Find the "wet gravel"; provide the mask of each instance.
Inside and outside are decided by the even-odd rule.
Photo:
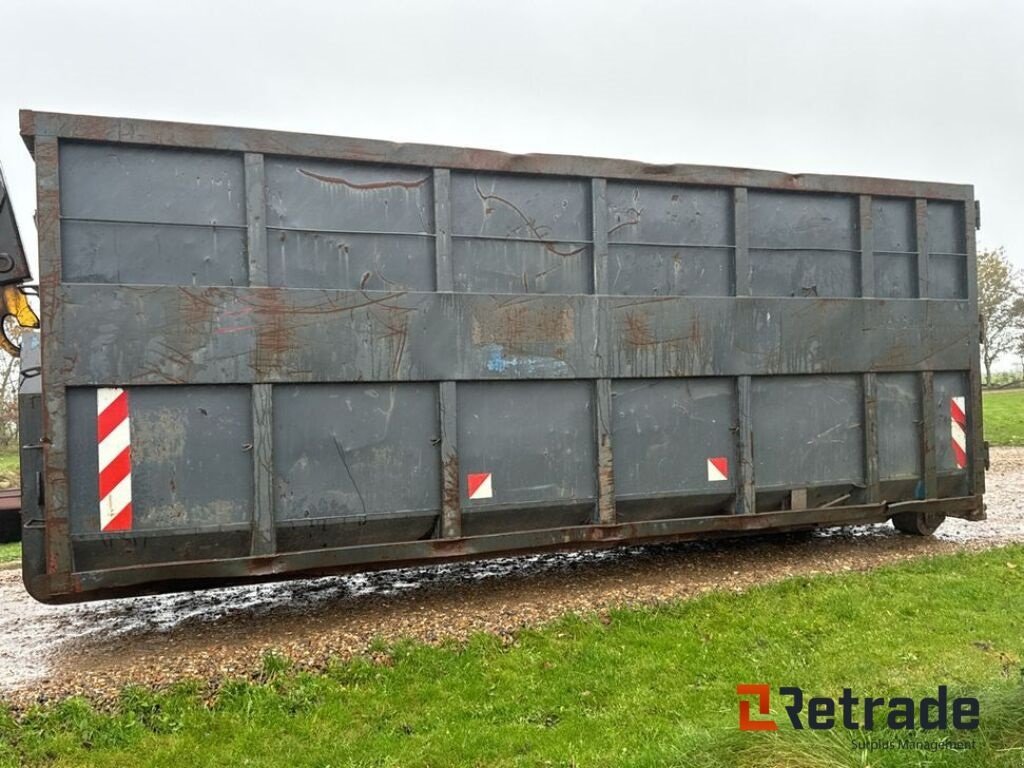
[[[992,449],[992,469],[987,476],[988,521],[975,523],[949,519],[932,540],[902,536],[889,525],[822,530],[809,535],[785,535],[531,556],[220,589],[65,606],[46,606],[35,602],[23,591],[18,570],[0,571],[0,696],[16,708],[81,693],[103,705],[128,683],[158,686],[195,677],[214,686],[221,679],[256,675],[265,652],[281,653],[302,667],[320,668],[330,660],[371,652],[375,641],[410,637],[432,643],[463,640],[482,630],[512,640],[515,632],[571,612],[602,612],[614,607],[684,598],[715,589],[741,590],[755,584],[791,576],[866,569],[916,557],[1024,540],[1024,447]]]

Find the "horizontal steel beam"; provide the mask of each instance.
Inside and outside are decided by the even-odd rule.
[[[579,526],[468,538],[383,544],[281,554],[273,556],[185,562],[74,573],[71,593],[51,592],[43,575],[26,583],[34,597],[45,602],[71,602],[103,596],[117,596],[120,589],[128,592],[143,583],[156,592],[252,581],[264,581],[326,573],[452,561],[523,552],[613,546],[625,543],[650,543],[821,526],[880,523],[900,511],[933,511],[951,516],[978,520],[982,509],[981,497],[961,497],[915,502],[912,510],[906,505],[873,504],[739,515],[723,515],[609,525]]]
[[[59,289],[64,312],[66,358],[60,369],[66,384],[87,386],[160,384],[616,378],[809,374],[967,369],[970,361],[970,342],[975,326],[966,302],[933,300],[633,297],[403,293],[234,287],[230,288],[153,287],[68,284]],[[610,328],[606,355],[597,354],[596,337],[602,325]]]
[[[629,160],[542,154],[519,155],[489,150],[406,143],[221,126],[43,112],[21,110],[21,133],[31,152],[36,137],[45,136],[63,139],[246,152],[476,171],[558,175],[697,185],[775,189],[799,191],[962,200],[973,199],[973,187],[969,185],[862,177],[788,173],[748,169],[676,164],[657,165]]]

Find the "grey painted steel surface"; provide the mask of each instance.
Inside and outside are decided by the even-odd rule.
[[[973,191],[968,186],[502,153],[206,126],[22,112],[22,132],[38,166],[43,393],[23,396],[25,429],[40,431],[40,504],[26,513],[26,586],[40,600],[75,600],[110,594],[519,551],[884,520],[899,511],[938,511],[971,519],[983,516]],[[100,531],[97,389],[123,387],[130,394],[132,528]],[[963,397],[968,415],[966,466],[952,448],[951,399]]]
[[[1,167],[0,168],[0,285],[24,281],[30,277],[28,265],[13,208]]]

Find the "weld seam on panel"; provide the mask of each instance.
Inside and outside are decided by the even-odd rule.
[[[734,295],[739,296],[751,296],[751,263],[750,258],[748,196],[746,188],[739,187],[734,190],[734,209],[733,213],[734,227]]]
[[[739,467],[734,512],[738,514],[752,514],[756,512],[756,500],[753,446],[752,381],[751,376],[737,376],[736,381],[737,409],[737,454]]]
[[[273,390],[271,384],[254,384],[252,388],[252,422],[253,438],[252,451],[254,478],[254,497],[252,543],[252,555],[257,556],[276,553],[276,537],[274,505],[272,441],[273,443]]]
[[[220,229],[241,231],[247,229],[247,225],[239,224],[221,224],[213,222],[200,223],[160,221],[149,221],[121,219],[95,218],[60,216],[61,223],[108,224],[130,226],[157,227],[175,227],[199,229]]]
[[[247,247],[249,274],[249,285],[254,286],[267,286],[269,282],[269,272],[267,246],[267,231],[265,225],[266,202],[265,197],[265,172],[263,155],[254,153],[246,153],[244,159]]]
[[[917,298],[929,298],[929,261],[927,219],[927,200],[918,198],[915,202],[915,232],[917,244],[917,267],[918,279]]]
[[[458,430],[457,411],[457,389],[455,381],[442,381],[439,385],[439,414],[440,422],[441,480],[441,537],[445,539],[462,538],[461,482],[460,467],[457,439]]]
[[[861,248],[841,248],[827,247],[805,246],[763,246],[751,244],[747,247],[750,252],[765,253],[774,253],[778,252],[785,253],[793,252],[810,253],[832,253],[848,255],[856,255],[861,253]]]
[[[269,225],[265,228],[269,231],[321,235],[360,235],[383,236],[411,237],[429,239],[435,239],[438,234],[429,232],[421,232],[401,231],[337,229],[291,226]]]
[[[862,378],[863,394],[864,429],[865,479],[867,502],[880,502],[879,455],[877,373],[865,373]]]
[[[921,391],[921,428],[922,462],[925,498],[931,499],[937,497],[937,460],[936,407],[934,395],[934,376],[932,371],[923,371],[919,374]]]
[[[643,247],[666,248],[699,249],[735,250],[735,244],[707,243],[693,243],[650,241],[617,240],[607,242],[607,247],[628,247],[632,248]]]
[[[452,257],[452,240],[451,233],[452,225],[450,185],[450,170],[436,167],[433,171],[434,223],[436,291],[441,292],[449,292],[454,290],[454,277]]]
[[[462,234],[453,232],[451,236],[453,240],[480,241],[493,241],[509,243],[526,243],[546,245],[557,244],[588,245],[593,245],[593,241],[588,239],[559,238],[555,237],[546,238],[526,237],[507,237],[494,235],[476,234]]]
[[[861,259],[860,263],[861,297],[873,297],[876,291],[875,284],[874,250],[872,198],[868,195],[860,195],[859,200],[859,226]]]
[[[62,266],[60,215],[59,145],[57,138],[39,137],[34,145],[37,176],[37,227],[39,239],[39,250],[41,325],[45,332],[45,342],[42,346],[41,364],[43,379],[46,383],[43,392],[43,466],[46,569],[53,592],[68,591],[70,584],[72,554],[68,522],[66,384],[63,368],[64,352],[64,309],[61,290]]]

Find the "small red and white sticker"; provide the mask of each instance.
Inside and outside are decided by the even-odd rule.
[[[728,462],[727,457],[712,457],[707,459],[707,476],[709,482],[728,481]]]
[[[104,532],[126,531],[132,529],[132,496],[130,426],[128,393],[123,388],[98,388],[97,395],[98,490],[99,500],[100,530]]]
[[[489,499],[493,497],[492,478],[492,473],[471,473],[467,475],[467,483],[468,497],[472,500]]]
[[[965,397],[951,397],[950,404],[951,426],[951,444],[956,465],[960,469],[966,468],[967,464],[966,443],[966,435],[967,421],[965,401]]]

